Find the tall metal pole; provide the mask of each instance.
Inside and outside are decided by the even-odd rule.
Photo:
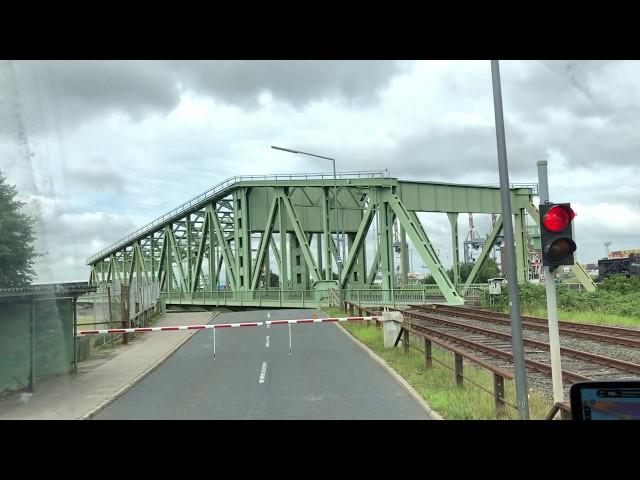
[[[557,312],[555,275],[548,266],[543,266],[545,281],[550,349],[554,402],[559,403],[564,402],[564,396],[562,376],[559,333]],[[540,204],[549,203],[549,196],[547,166],[547,160],[537,161]]]
[[[520,419],[525,420],[529,419],[528,393],[521,320],[520,301],[517,281],[516,262],[511,200],[509,185],[508,167],[503,112],[499,67],[498,60],[492,60],[491,64],[498,158],[504,238],[507,256],[507,272],[514,365],[517,407]]]

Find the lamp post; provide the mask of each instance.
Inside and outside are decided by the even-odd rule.
[[[342,243],[342,255],[344,258],[344,244],[340,236],[338,207],[337,196],[337,179],[335,163],[335,159],[310,153],[275,146],[271,146],[271,148],[291,153],[311,156],[331,161],[333,164],[334,188],[334,197],[336,220],[336,237],[338,244],[337,249],[338,257],[340,257],[340,246]],[[341,279],[342,273],[342,264],[343,258],[339,258],[337,262],[338,270],[338,287],[340,308],[342,311],[343,304],[342,283]]]

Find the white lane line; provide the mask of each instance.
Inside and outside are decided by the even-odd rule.
[[[266,336],[266,343],[265,347],[268,348],[269,348],[269,336]]]
[[[266,374],[267,365],[266,361],[264,362],[263,362],[261,371],[259,379],[259,383],[264,383]]]

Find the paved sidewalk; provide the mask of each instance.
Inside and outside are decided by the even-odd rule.
[[[78,373],[44,379],[36,382],[36,390],[34,394],[26,393],[12,395],[0,400],[0,420],[17,419],[82,419],[89,418],[110,403],[140,380],[167,358],[194,334],[198,330],[139,334],[127,345],[118,346],[111,351],[107,347],[105,353],[92,356],[89,360],[79,363]],[[207,323],[211,318],[211,312],[164,313],[152,326],[191,325]]]

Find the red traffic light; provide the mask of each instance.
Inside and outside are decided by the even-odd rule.
[[[575,214],[571,208],[567,209],[559,205],[555,205],[546,213],[543,219],[543,224],[546,229],[553,232],[560,232],[564,230],[575,216]]]

